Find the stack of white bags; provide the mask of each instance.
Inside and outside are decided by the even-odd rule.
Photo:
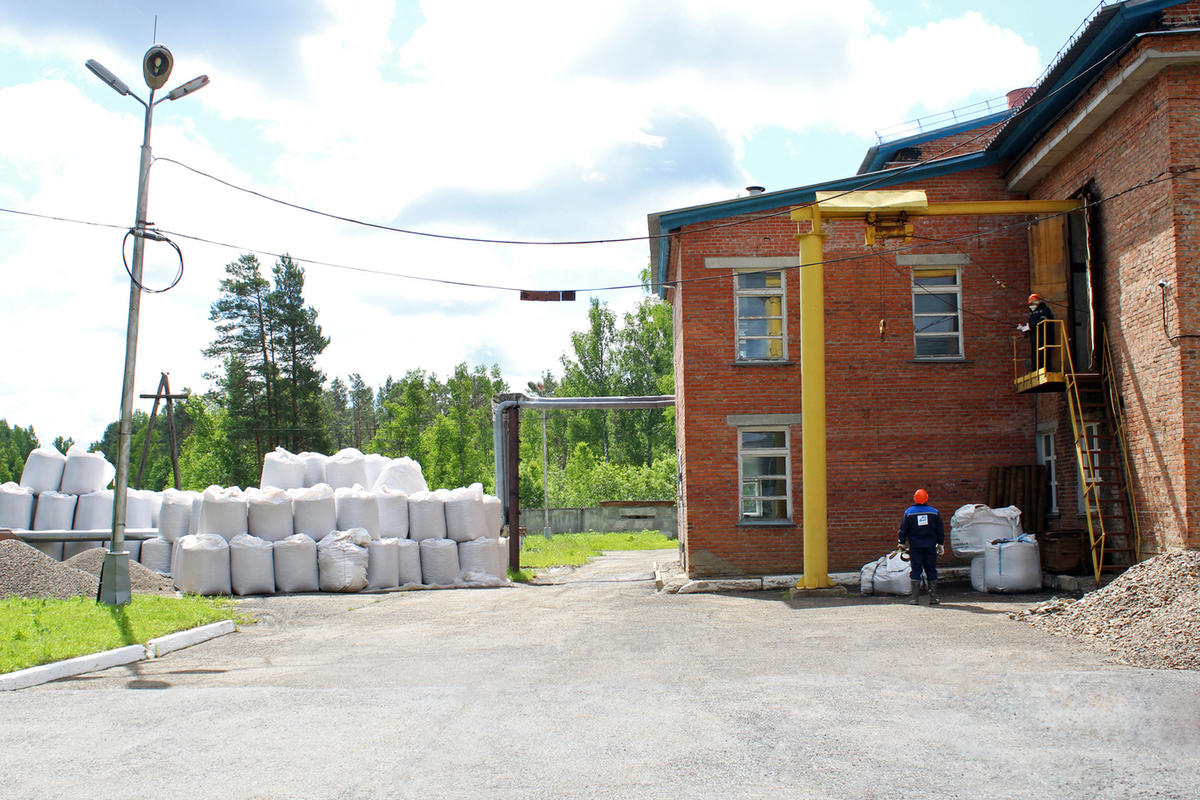
[[[261,594],[326,591],[351,592],[423,587],[497,586],[507,583],[508,540],[500,537],[502,525],[500,499],[484,494],[481,485],[430,492],[419,464],[408,457],[393,459],[348,448],[330,457],[316,453],[293,454],[281,448],[265,457],[259,489],[211,486],[202,493],[169,489],[159,493],[129,489],[126,528],[157,528],[159,536],[140,542],[126,542],[132,558],[160,573],[172,575],[178,590],[199,594]],[[64,456],[51,447],[31,451],[20,484],[0,484],[0,528],[35,530],[112,528],[113,491],[106,488],[116,472],[102,456],[74,447]],[[37,543],[36,548],[61,560],[103,543]]]

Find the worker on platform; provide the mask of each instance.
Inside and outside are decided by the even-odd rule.
[[[910,604],[918,605],[922,576],[927,580],[931,606],[940,604],[937,595],[937,556],[944,554],[944,528],[938,510],[928,505],[929,496],[925,489],[917,489],[913,496],[913,505],[906,510],[898,532],[898,541],[901,549],[907,549],[910,557],[912,586]]]
[[[1017,326],[1020,331],[1028,332],[1030,339],[1032,372],[1047,366],[1045,356],[1039,358],[1038,347],[1039,341],[1038,326],[1043,320],[1054,319],[1053,312],[1038,293],[1029,294],[1027,301],[1029,312],[1028,322]],[[1047,326],[1041,333],[1041,343],[1043,347],[1051,343],[1053,330]]]

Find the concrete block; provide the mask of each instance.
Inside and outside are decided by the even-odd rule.
[[[780,575],[764,576],[762,579],[762,586],[763,590],[772,590],[787,589],[793,587],[801,578],[802,574],[795,574],[793,575]]]
[[[170,652],[204,642],[220,636],[235,632],[236,627],[232,620],[223,620],[218,622],[148,640],[145,650],[148,658],[158,658]]]
[[[691,580],[681,586],[678,590],[679,594],[696,593],[740,592],[751,591],[761,591],[763,587],[761,579],[756,578],[752,579],[704,580]]]

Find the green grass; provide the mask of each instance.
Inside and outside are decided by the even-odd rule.
[[[605,551],[660,549],[676,547],[676,541],[656,531],[643,531],[636,533],[619,532],[555,534],[550,539],[534,534],[525,536],[522,544],[521,567],[537,569],[554,566],[579,565]]]
[[[135,594],[131,603],[124,606],[107,606],[86,598],[62,600],[10,597],[0,601],[0,673],[8,672],[133,644],[145,644],[149,639],[224,619],[240,617],[230,599],[189,596],[181,598],[164,596]]]

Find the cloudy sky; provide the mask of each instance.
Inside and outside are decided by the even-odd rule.
[[[647,213],[737,197],[751,183],[777,190],[853,174],[879,128],[990,98],[1034,81],[1097,0],[705,0],[495,1],[475,0],[233,0],[97,3],[90,0],[0,0],[0,209],[0,320],[0,418],[35,429],[44,444],[60,434],[90,444],[119,413],[129,282],[122,265],[122,230],[36,219],[16,211],[129,227],[134,216],[143,106],[112,91],[83,67],[88,58],[101,62],[145,99],[140,58],[157,36],[176,56],[169,89],[203,72],[212,83],[197,94],[155,107],[153,155],[171,158],[242,187],[363,221],[456,236],[545,241],[610,239],[645,235]],[[598,296],[620,312],[638,301],[639,290],[583,291],[636,283],[649,255],[646,241],[588,246],[498,246],[401,235],[315,217],[241,193],[162,160],[151,171],[149,218],[179,243],[187,269],[176,289],[142,297],[137,392],[153,392],[160,371],[170,371],[173,388],[207,389],[202,349],[213,337],[208,315],[225,264],[252,250],[267,266],[287,251],[307,268],[306,294],[332,343],[320,361],[328,376],[359,372],[371,385],[418,367],[445,375],[459,362],[498,364],[514,387],[557,365],[569,332],[584,326],[587,297]],[[400,275],[518,288],[582,290],[577,303],[520,303],[514,291],[438,284]],[[145,283],[163,286],[175,275],[174,250],[153,242],[147,247]]]

